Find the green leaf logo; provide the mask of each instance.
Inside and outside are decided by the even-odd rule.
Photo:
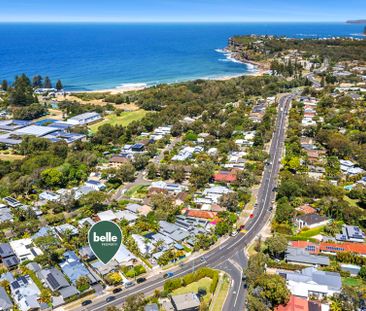
[[[91,227],[88,233],[88,241],[91,248],[97,258],[105,264],[112,260],[115,255],[118,251],[122,242],[122,233],[120,227],[116,223],[109,221],[100,221]]]

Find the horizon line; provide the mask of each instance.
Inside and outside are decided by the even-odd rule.
[[[311,20],[295,21],[290,20],[276,21],[260,21],[262,20],[254,21],[151,21],[117,21],[99,20],[101,21],[94,20],[96,21],[90,20],[91,21],[83,20],[75,20],[55,21],[51,21],[45,20],[41,21],[25,20],[21,21],[16,20],[12,21],[0,21],[0,24],[13,24],[17,23],[38,24],[100,24],[202,24],[223,23],[227,24],[250,23],[343,23],[347,24],[347,20],[340,21],[340,20],[329,21],[319,20],[309,21]]]

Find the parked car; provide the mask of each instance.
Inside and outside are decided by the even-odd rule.
[[[92,300],[86,300],[81,303],[82,306],[86,306],[92,303]]]
[[[165,279],[170,278],[174,276],[174,273],[172,272],[168,272],[164,274],[163,277]]]
[[[110,296],[106,298],[106,302],[111,302],[115,300],[117,298],[114,296]]]
[[[121,292],[122,290],[122,288],[116,288],[114,289],[113,290],[114,295],[115,294]]]
[[[138,278],[137,278],[136,282],[139,284],[145,282],[146,280],[146,278],[142,277]]]

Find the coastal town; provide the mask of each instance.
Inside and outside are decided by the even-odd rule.
[[[301,40],[280,37],[255,35],[231,37],[226,51],[239,61],[249,62],[259,67],[261,75],[244,76],[223,81],[205,80],[159,85],[145,89],[113,94],[109,92],[67,92],[59,79],[54,87],[49,77],[19,75],[11,82],[3,80],[0,93],[0,260],[0,309],[5,310],[141,310],[150,311],[257,310],[295,311],[300,310],[363,310],[366,306],[366,122],[366,40],[343,38]],[[90,227],[101,221],[113,221],[121,227],[123,241],[112,261],[105,265],[92,253],[87,237]]]

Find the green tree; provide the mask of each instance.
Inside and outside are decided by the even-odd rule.
[[[86,276],[80,276],[76,281],[76,283],[75,284],[77,289],[81,292],[82,292],[86,290],[90,287],[90,281],[88,277]]]
[[[278,258],[282,258],[286,250],[288,245],[288,241],[285,237],[280,235],[276,235],[266,239],[265,244],[267,248],[267,250],[271,257]]]
[[[42,86],[42,77],[39,75],[37,75],[33,77],[32,82],[32,86],[35,88],[41,88]]]
[[[123,310],[126,311],[144,311],[145,299],[143,294],[135,294],[137,295],[132,295],[127,297],[123,305]]]
[[[123,163],[118,169],[116,173],[116,177],[120,179],[123,182],[131,182],[135,180],[135,175],[136,171],[134,166],[130,163]]]
[[[62,80],[57,80],[56,84],[55,88],[56,86],[57,91],[61,91],[63,89],[63,85],[61,81]]]
[[[8,89],[8,81],[7,80],[3,80],[1,84],[1,88],[3,91],[7,91]]]
[[[149,163],[147,166],[147,177],[150,179],[155,179],[157,176],[157,168],[155,164],[153,163]]]
[[[52,88],[52,84],[50,79],[47,75],[44,79],[44,88]]]
[[[44,184],[48,187],[51,187],[62,186],[64,182],[64,177],[61,171],[57,168],[50,168],[43,170],[41,173],[41,179]]]

